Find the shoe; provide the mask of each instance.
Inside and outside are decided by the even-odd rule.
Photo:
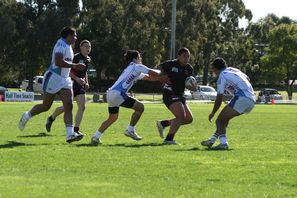
[[[22,131],[24,130],[25,126],[29,119],[26,115],[26,111],[24,114],[23,112],[21,119],[19,121],[19,130]]]
[[[214,142],[209,139],[207,140],[205,140],[201,142],[202,147],[203,146],[207,146],[205,147],[211,148],[214,143]]]
[[[75,141],[79,141],[86,135],[80,131],[74,131],[74,134],[75,132],[78,136],[77,140]]]
[[[95,137],[97,136],[93,136],[91,139],[91,144],[95,146],[97,146],[97,145],[102,143],[100,139],[98,138]]]
[[[161,121],[157,121],[156,124],[159,134],[162,139],[164,138],[164,133],[165,127],[162,126]]]
[[[165,145],[178,145],[178,143],[174,140],[164,140],[163,143]]]
[[[72,134],[66,137],[66,142],[69,143],[76,141],[80,141],[83,137],[83,135],[75,133]]]
[[[211,150],[228,150],[229,148],[228,144],[227,143],[225,144],[218,144],[218,145],[211,148]]]
[[[138,141],[142,139],[142,137],[141,137],[137,134],[135,130],[131,132],[132,131],[126,130],[124,134],[129,137],[133,139]]]
[[[53,121],[52,122],[49,116],[47,119],[46,126],[47,133],[48,132],[52,131],[51,130],[51,128]]]

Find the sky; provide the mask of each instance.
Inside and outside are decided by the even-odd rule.
[[[261,18],[265,17],[267,14],[272,13],[276,14],[278,17],[287,16],[294,20],[297,20],[297,0],[243,0],[244,4],[245,4],[246,8],[251,10],[253,14],[253,19],[251,21],[256,22]]]

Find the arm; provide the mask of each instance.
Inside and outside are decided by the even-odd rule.
[[[80,78],[77,76],[72,72],[70,72],[69,76],[79,84],[83,86],[86,85],[86,81],[84,79]]]
[[[214,106],[213,105],[213,109],[212,111],[209,115],[209,120],[211,123],[211,121],[215,114],[217,112],[221,105],[223,98],[223,94],[217,94],[217,95]]]
[[[55,53],[55,65],[59,66],[57,67],[68,68],[73,68],[79,70],[81,70],[85,68],[85,65],[80,63],[70,63],[66,62],[63,58],[63,54],[59,53]]]

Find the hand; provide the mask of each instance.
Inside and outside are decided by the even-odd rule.
[[[214,117],[214,113],[210,113],[209,116],[208,120],[209,118],[209,122],[212,122],[212,118]]]
[[[76,81],[76,82],[82,86],[85,86],[86,84],[85,80],[81,78],[77,78]]]
[[[74,64],[73,67],[75,70],[82,70],[87,66],[85,64],[81,63],[76,63],[78,64]]]
[[[87,82],[84,86],[85,90],[88,90],[89,88],[89,84]]]

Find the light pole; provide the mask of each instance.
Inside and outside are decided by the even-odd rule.
[[[172,12],[171,29],[171,37],[170,54],[170,59],[174,59],[175,57],[175,41],[176,25],[176,1],[178,0],[172,0]]]

